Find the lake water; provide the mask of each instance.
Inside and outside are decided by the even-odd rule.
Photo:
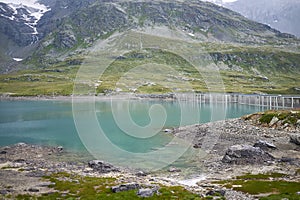
[[[212,110],[218,114],[218,109],[225,109],[222,104],[211,105],[207,104],[197,104],[190,102],[185,102],[181,104],[171,101],[141,100],[123,101],[118,99],[113,101],[96,101],[94,112],[96,114],[99,124],[105,133],[107,138],[114,144],[122,149],[131,152],[149,152],[162,146],[170,142],[172,139],[171,135],[158,130],[192,124],[199,122],[203,123],[211,121],[212,114]],[[62,146],[71,151],[84,151],[85,148],[77,132],[73,118],[72,105],[71,101],[0,101],[0,146],[5,146],[21,142],[35,144]],[[123,115],[129,108],[132,121],[126,121],[124,114],[123,124],[134,122],[138,126],[143,127],[150,123],[151,119],[148,110],[154,105],[160,105],[165,110],[164,113],[156,112],[156,116],[165,114],[167,116],[163,127],[151,127],[154,131],[158,131],[159,133],[149,138],[137,138],[129,135],[117,124],[113,114],[119,115]],[[234,104],[228,104],[226,107],[226,118],[235,118],[262,110],[260,107]],[[93,130],[87,122],[86,133]],[[193,112],[196,108],[200,111],[196,117]],[[75,112],[81,112],[84,117],[85,110]],[[194,119],[200,117],[199,121]],[[160,119],[156,122],[160,124]],[[183,113],[185,114],[182,120]]]

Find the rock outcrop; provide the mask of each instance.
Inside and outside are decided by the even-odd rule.
[[[262,164],[266,162],[273,161],[274,157],[260,148],[259,147],[255,147],[248,145],[233,145],[235,146],[231,146],[226,152],[225,155],[222,160],[223,162],[233,164]]]
[[[123,184],[116,186],[114,186],[111,188],[114,193],[126,191],[138,189],[140,187],[139,184],[135,183],[126,183],[128,184]]]
[[[300,134],[291,134],[290,137],[290,142],[296,144],[296,145],[300,145]]]
[[[118,172],[119,170],[119,169],[110,164],[100,160],[93,160],[88,162],[88,166],[96,171],[97,171],[101,173]]]

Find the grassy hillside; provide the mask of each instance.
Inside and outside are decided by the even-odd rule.
[[[216,43],[197,43],[196,46],[204,50],[203,56],[203,60],[208,64],[202,68],[200,73],[186,60],[178,54],[164,50],[147,48],[140,51],[133,51],[116,58],[113,63],[109,66],[96,84],[96,93],[109,93],[117,91],[141,93],[153,93],[184,92],[192,90],[199,92],[207,92],[208,90],[203,76],[209,72],[214,75],[214,68],[210,68],[211,63],[218,66],[225,88],[226,92],[261,93],[297,94],[300,87],[300,57],[299,53],[282,48],[276,48],[268,46],[260,46],[258,47]],[[0,93],[20,96],[53,95],[71,95],[73,90],[73,82],[76,76],[77,71],[84,61],[84,57],[73,56],[67,60],[53,64],[49,67],[43,69],[39,68],[31,70],[19,71],[12,74],[0,75]],[[177,73],[176,74],[166,71],[168,67]],[[139,72],[133,70],[142,67]],[[186,87],[187,84],[191,86],[190,89]]]

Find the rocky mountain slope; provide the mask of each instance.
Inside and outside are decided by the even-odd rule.
[[[250,86],[243,92],[263,91],[277,89],[274,91],[289,90],[295,88],[298,79],[296,78],[299,71],[299,40],[292,35],[282,33],[266,25],[252,21],[235,12],[208,2],[204,2],[197,0],[173,1],[142,1],[100,0],[80,0],[76,1],[66,0],[59,1],[55,0],[40,0],[38,5],[42,5],[44,9],[1,3],[0,27],[0,55],[1,61],[0,72],[6,74],[0,77],[0,82],[4,82],[0,88],[1,93],[18,93],[27,94],[23,85],[32,85],[32,82],[38,82],[41,88],[41,83],[58,82],[63,91],[55,89],[56,85],[28,93],[35,95],[40,93],[47,94],[51,93],[64,94],[70,94],[70,84],[88,49],[98,42],[108,38],[112,35],[130,30],[137,30],[141,31],[154,29],[156,27],[161,27],[165,30],[177,33],[206,49],[212,59],[224,72],[225,82],[229,84],[229,88],[240,84]],[[33,71],[23,73],[11,74],[12,71],[28,69]],[[286,78],[277,77],[281,72],[288,72]],[[263,85],[267,88],[255,89],[255,84]],[[163,54],[159,57],[166,57],[169,53]],[[277,78],[270,81],[268,76]],[[234,91],[233,87],[227,91]],[[39,12],[38,16],[33,13]],[[13,87],[10,82],[14,82]],[[101,87],[98,91],[103,91]],[[269,82],[266,86],[265,81]]]
[[[296,0],[240,0],[229,2],[218,1],[212,0],[216,3],[224,6],[225,7],[240,13],[244,16],[255,21],[270,25],[270,26],[283,32],[293,34],[300,38],[300,31],[298,19],[300,18],[300,1]]]

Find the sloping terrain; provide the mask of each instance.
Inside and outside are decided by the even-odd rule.
[[[100,42],[111,38],[116,34],[121,34],[131,30],[150,35],[155,32],[162,32],[159,36],[152,36],[148,39],[148,43],[155,43],[166,38],[172,38],[185,45],[191,43],[205,53],[203,60],[211,62],[219,68],[224,82],[226,91],[251,93],[255,92],[272,93],[298,93],[299,84],[299,40],[291,35],[282,33],[266,25],[251,21],[237,13],[210,3],[198,1],[127,1],[87,0],[72,1],[68,0],[57,1],[53,0],[40,0],[48,9],[38,21],[30,36],[22,34],[21,26],[28,28],[20,18],[16,21],[0,16],[2,27],[0,36],[6,40],[6,45],[1,45],[0,54],[4,58],[1,65],[0,70],[4,74],[0,76],[0,92],[18,95],[70,95],[76,72],[85,60],[90,51]],[[174,55],[163,49],[157,53],[147,49],[140,49],[138,53],[147,55],[142,59],[134,57],[114,62],[106,72],[107,77],[104,77],[101,84],[96,84],[96,92],[130,91],[145,92],[166,92],[170,90],[157,90],[157,86],[151,85],[141,89],[125,87],[119,88],[115,85],[117,77],[115,71],[132,69],[133,63],[145,64],[153,62],[157,64],[167,64],[183,71],[177,78],[191,83],[194,91],[208,91],[207,86],[195,71],[184,69],[189,66],[182,61],[180,55]],[[11,31],[7,32],[10,27],[17,27],[15,32]],[[178,39],[174,38],[173,34],[182,36]],[[32,34],[36,36],[36,40],[32,40]],[[184,87],[178,91],[187,91]],[[10,56],[9,52],[13,52],[14,57]],[[171,58],[174,62],[165,61]],[[23,58],[19,60],[15,58]]]

